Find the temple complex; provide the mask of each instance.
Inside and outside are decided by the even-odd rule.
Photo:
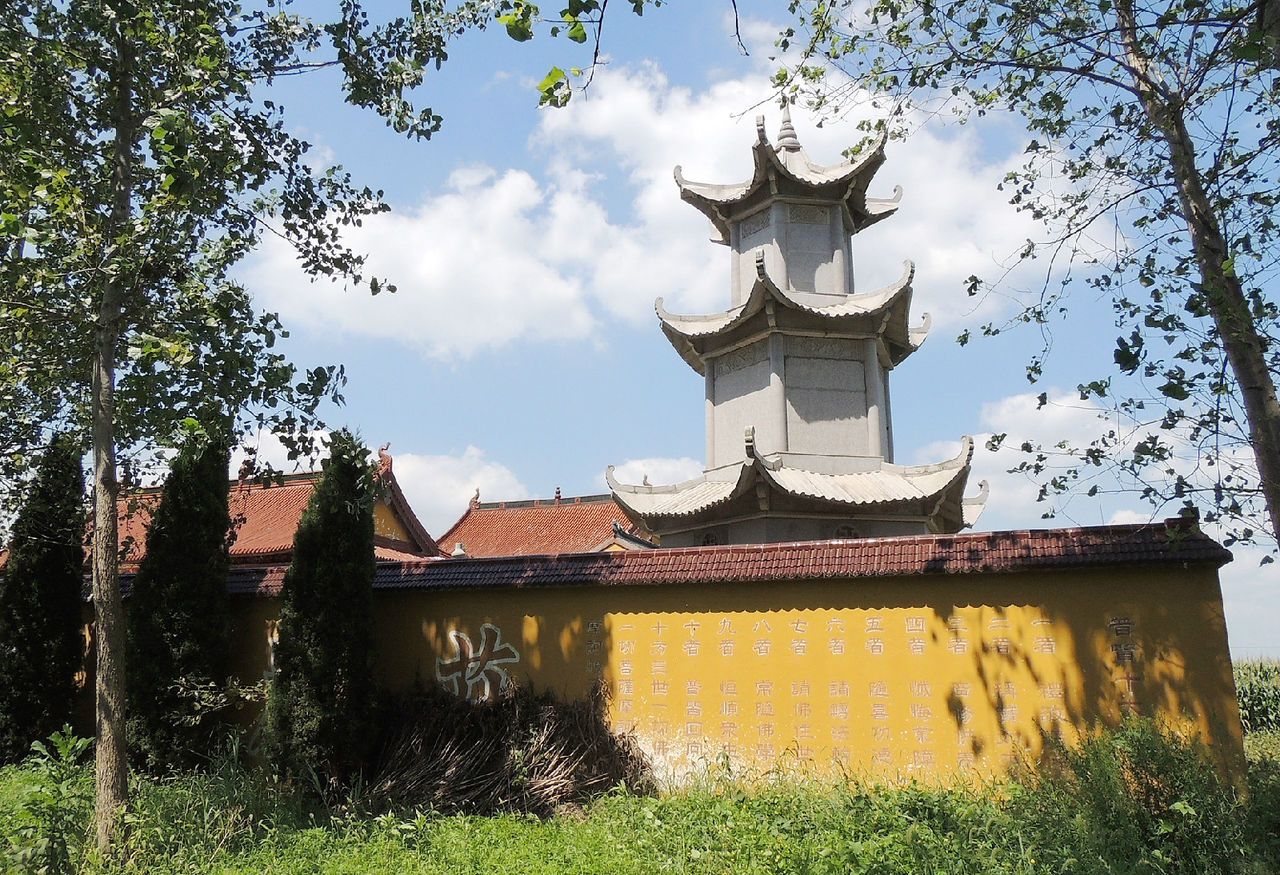
[[[785,109],[777,145],[770,144],[759,116],[752,179],[737,185],[690,182],[675,168],[680,196],[711,219],[713,240],[731,249],[730,309],[720,313],[690,316],[667,312],[660,297],[655,305],[663,332],[684,360],[706,381],[706,469],[698,478],[666,486],[622,484],[609,469],[607,480],[616,501],[668,546],[754,543],[958,532],[974,523],[986,500],[985,481],[977,498],[964,498],[974,443],[965,436],[957,456],[931,465],[895,465],[888,374],[922,345],[929,328],[929,316],[915,329],[909,323],[914,268],[908,261],[900,279],[886,287],[866,292],[855,291],[851,237],[897,211],[901,187],[888,199],[868,197],[866,189],[885,158],[883,137],[857,159],[832,166],[814,165],[801,146]]]

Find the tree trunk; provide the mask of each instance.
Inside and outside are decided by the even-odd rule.
[[[128,233],[132,207],[134,133],[133,126],[133,56],[124,22],[118,23],[117,67],[113,74],[115,142],[113,146],[112,205],[104,234],[108,269],[104,280],[94,347],[91,401],[94,485],[94,533],[92,547],[92,592],[95,611],[96,670],[95,677],[96,733],[95,764],[95,817],[97,848],[106,857],[117,853],[122,845],[123,815],[128,799],[128,771],[125,730],[125,631],[118,570],[117,481],[114,423],[115,360],[126,290],[121,240]]]
[[[1195,145],[1186,129],[1182,108],[1157,89],[1149,73],[1149,61],[1139,44],[1132,0],[1123,0],[1116,7],[1135,85],[1149,121],[1160,131],[1170,150],[1170,165],[1200,276],[1202,290],[1230,366],[1241,392],[1249,435],[1258,468],[1259,486],[1268,509],[1272,537],[1280,537],[1280,408],[1274,379],[1267,365],[1265,344],[1258,332],[1239,278],[1227,266],[1230,255],[1220,224],[1202,184],[1196,161]]]

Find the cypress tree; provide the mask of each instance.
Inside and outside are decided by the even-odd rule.
[[[355,436],[344,430],[332,435],[329,458],[296,533],[292,561],[283,581],[274,674],[268,697],[268,753],[280,774],[299,776],[313,773],[323,780],[343,787],[363,765],[372,733],[374,711],[372,601],[374,566],[374,478],[367,451]]]
[[[77,443],[66,435],[56,437],[41,461],[28,498],[15,521],[8,562],[0,578],[0,763],[23,758],[34,740],[43,739],[71,720],[75,691],[74,676],[82,666],[82,645],[85,517],[83,472]]]
[[[174,460],[148,527],[145,555],[138,569],[127,605],[130,737],[141,763],[154,768],[191,766],[207,753],[220,722],[216,713],[217,694],[226,688],[229,664],[228,543],[229,536],[228,487],[229,443],[221,438],[189,440]],[[191,694],[203,689],[203,705]]]

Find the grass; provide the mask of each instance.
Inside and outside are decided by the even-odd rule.
[[[1079,752],[1064,752],[1041,774],[985,786],[880,786],[855,779],[842,781],[767,776],[751,781],[715,773],[679,792],[652,797],[614,791],[585,806],[562,809],[550,818],[364,812],[359,800],[329,809],[282,789],[229,759],[206,772],[135,781],[131,863],[122,871],[193,873],[520,873],[834,873],[996,873],[1245,873],[1280,872],[1280,762],[1262,755],[1251,765],[1251,792],[1246,799],[1218,783],[1193,746],[1160,737],[1145,723],[1096,739]],[[86,766],[60,771],[36,760],[0,771],[0,860],[32,835],[29,800],[42,793],[71,818],[77,868],[85,872],[120,873],[86,857],[82,843],[87,830]],[[63,777],[63,795],[50,791],[50,774]]]

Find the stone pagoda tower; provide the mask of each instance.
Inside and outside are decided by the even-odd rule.
[[[908,326],[914,269],[908,261],[899,281],[876,291],[854,292],[850,236],[894,214],[902,193],[897,187],[891,200],[867,197],[867,187],[884,160],[884,138],[855,162],[818,166],[805,155],[785,109],[777,145],[770,144],[759,116],[752,179],[732,186],[691,182],[674,169],[681,197],[711,219],[716,241],[730,248],[732,268],[730,310],[710,315],[674,315],[655,302],[662,330],[683,359],[706,380],[706,470],[699,478],[668,486],[620,484],[610,468],[606,478],[616,500],[669,546],[747,543],[955,532],[974,523],[986,500],[985,481],[977,498],[964,499],[973,444],[967,436],[957,457],[928,466],[894,465],[888,373],[921,346],[930,325],[927,314],[920,328]]]

